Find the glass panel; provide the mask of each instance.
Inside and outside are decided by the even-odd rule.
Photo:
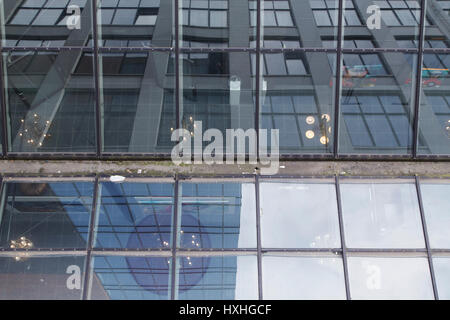
[[[180,21],[181,31],[182,47],[191,47],[191,42],[193,42],[192,47],[234,47],[245,48],[249,47],[249,40],[256,37],[256,28],[250,29],[249,12],[249,0],[236,2],[231,5],[228,0],[218,0],[188,1],[176,0],[180,2],[180,9],[182,13]]]
[[[398,300],[425,300],[434,299],[429,266],[427,258],[402,258],[356,257],[349,257],[348,261],[350,288],[352,299],[373,300],[378,299],[389,300],[387,299]]]
[[[427,12],[426,10],[427,18],[429,23],[426,24],[425,35],[430,38],[448,42],[450,39],[450,1],[446,0],[436,0],[434,1],[427,1]]]
[[[30,51],[26,52],[11,52],[3,54],[5,68],[7,73],[7,80],[5,84],[8,95],[6,99],[9,115],[10,137],[10,151],[31,153],[36,152],[95,152],[96,137],[95,130],[95,101],[94,82],[92,69],[93,61],[92,55],[86,55],[80,50],[72,50],[56,52],[51,51],[41,52]],[[80,62],[84,67],[84,74],[78,74],[74,71]]]
[[[209,257],[191,257],[187,256],[178,258],[178,265],[177,273],[178,279],[177,292],[179,300],[258,300],[257,260],[255,256],[231,256]]]
[[[450,259],[447,257],[433,257],[433,264],[438,294],[440,300],[450,300],[450,286],[448,285],[450,281]]]
[[[418,39],[420,28],[419,28],[421,0],[383,0],[381,1],[372,1],[368,2],[358,1],[353,1],[352,6],[346,5],[345,13],[346,27],[344,31],[346,37],[354,39],[365,37],[372,42],[379,48],[395,48],[399,46],[400,39],[410,38],[411,40]],[[362,48],[372,48],[368,42],[360,44]],[[367,27],[357,29],[351,26],[360,25]],[[344,47],[348,49],[348,43],[344,43]],[[358,19],[357,14],[359,12],[360,18]],[[357,21],[356,19],[361,20],[361,22]]]
[[[423,83],[421,89],[421,98],[419,118],[419,153],[423,154],[446,155],[450,154],[450,72],[450,54],[429,53],[424,55],[422,74]]]
[[[264,28],[263,32],[264,40],[271,40],[296,41],[298,46],[310,48],[315,47],[324,47],[323,38],[337,37],[337,12],[335,9],[338,5],[338,0],[322,1],[317,6],[317,1],[311,0],[309,1],[263,1],[262,3]],[[272,48],[272,42],[265,41],[262,48]]]
[[[169,73],[175,68],[168,52],[139,53],[126,52],[101,54],[102,72],[103,113],[104,143],[104,152],[152,153],[170,153],[174,144],[171,140],[172,131],[176,128],[175,101],[174,93],[175,81],[174,75]]]
[[[93,272],[90,281],[90,288],[89,299],[94,300],[166,300],[170,299],[169,275],[171,267],[171,258],[160,257],[114,256],[97,256],[93,258],[92,267]]]
[[[106,182],[101,184],[101,205],[98,220],[95,227],[95,248],[102,248],[143,249],[152,248],[168,249],[171,245],[173,201],[173,185],[168,183],[129,183],[119,184]]]
[[[88,46],[92,47],[92,42],[88,41],[92,38],[92,5],[91,0],[67,1],[41,0],[43,1],[2,1],[0,5],[0,11],[2,11],[2,25],[5,29],[2,33],[3,46],[14,47],[18,46],[51,47],[56,47],[69,46],[73,47],[82,46]]]
[[[0,244],[1,248],[22,249],[56,249],[81,249],[87,247],[88,231],[90,220],[93,192],[93,184],[85,182],[67,183],[46,183],[6,183],[5,188],[5,198],[2,212],[0,230]]]
[[[86,257],[82,256],[55,256],[51,257],[0,257],[0,281],[2,284],[2,290],[0,290],[0,300],[81,300],[84,281],[84,270]]]
[[[333,153],[334,120],[335,62],[324,52],[286,52],[274,54],[265,53],[261,55],[264,76],[262,81],[264,89],[260,100],[261,104],[261,127],[266,130],[279,129],[279,147],[282,154],[306,154]],[[292,42],[280,41],[271,41],[270,46],[284,47],[291,46]]]
[[[255,188],[253,184],[247,183],[242,184],[238,183],[210,183],[192,184],[182,183],[182,213],[180,231],[180,246],[183,248],[217,248],[221,249],[238,248],[256,248],[256,223]]]
[[[450,237],[448,233],[450,226],[450,213],[443,208],[450,208],[450,184],[446,183],[437,184],[433,183],[421,183],[421,188],[423,204],[427,227],[430,244],[431,248],[450,248]]]
[[[341,113],[342,125],[340,133],[340,153],[371,154],[408,154],[412,152],[413,136],[413,121],[416,62],[416,54],[390,53],[348,54],[343,55],[342,95],[341,100]]]
[[[265,248],[340,248],[340,238],[337,208],[336,192],[334,184],[290,183],[262,183],[260,187],[261,201],[261,223],[262,245]]]
[[[173,17],[173,1],[150,0],[124,1],[97,0],[98,4],[97,20],[100,28],[99,37],[99,46],[110,47],[173,47],[173,42],[174,19]]]
[[[192,138],[182,144],[189,148],[194,146],[194,140],[198,139],[209,129],[219,130],[223,139],[224,153],[226,144],[227,130],[243,129],[245,131],[254,127],[255,123],[254,115],[255,111],[254,92],[255,79],[250,75],[251,69],[250,54],[245,52],[236,52],[226,53],[210,53],[207,60],[197,54],[182,54],[180,62],[183,66],[181,101],[182,105],[180,117],[181,125],[185,135]],[[202,139],[204,148],[211,143]],[[256,141],[255,136],[251,135],[252,141]],[[212,134],[215,139],[219,134]]]
[[[392,184],[379,182],[367,184],[353,183],[341,183],[342,205],[345,235],[348,247],[359,248],[424,248],[423,232],[415,184]]]
[[[342,258],[316,257],[312,258],[304,257],[270,256],[264,256],[262,261],[263,273],[263,289],[264,299],[289,300],[313,300],[317,299],[324,300],[346,299],[345,285]]]

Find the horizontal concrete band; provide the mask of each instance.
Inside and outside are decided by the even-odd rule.
[[[170,161],[78,161],[56,160],[52,161],[36,160],[31,161],[19,160],[1,160],[0,165],[0,174],[4,176],[19,176],[23,177],[30,176],[92,176],[97,174],[102,175],[119,175],[139,177],[155,177],[180,175],[204,177],[233,176],[237,177],[259,173],[257,166],[248,164],[244,165],[208,165],[204,164],[198,165],[185,165],[177,166]],[[378,177],[376,176],[397,177],[420,175],[425,177],[450,178],[450,161],[319,161],[289,161],[287,162],[280,162],[278,176],[303,176],[307,177],[316,176],[332,176],[336,175],[349,176]]]

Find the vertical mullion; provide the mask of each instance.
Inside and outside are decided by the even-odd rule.
[[[414,108],[413,129],[413,146],[412,155],[415,160],[418,154],[419,128],[420,105],[421,101],[422,75],[423,53],[425,34],[425,15],[427,3],[427,0],[419,0],[421,5],[420,16],[419,32],[418,51],[417,62],[416,77],[415,100]]]
[[[99,179],[97,175],[94,182],[93,198],[90,221],[88,232],[87,250],[85,268],[85,274],[82,299],[87,301],[88,297],[89,285],[91,274],[91,267],[92,251],[94,246],[93,242],[94,238],[94,233],[96,218],[97,208],[101,207],[98,200],[100,195],[99,190]]]
[[[97,158],[100,158],[103,150],[103,138],[102,140],[103,131],[101,117],[101,101],[100,82],[100,69],[99,62],[98,33],[97,8],[97,0],[92,0],[92,25],[94,52],[94,79],[96,107],[96,130],[95,128],[96,136],[96,152]]]
[[[260,135],[259,131],[260,125],[260,112],[261,82],[261,66],[262,68],[261,59],[261,42],[263,41],[261,38],[261,30],[263,26],[261,24],[261,17],[263,13],[261,10],[262,6],[261,5],[262,0],[257,0],[256,17],[256,50],[255,59],[256,77],[255,84],[256,88],[255,97],[255,126],[257,142],[256,144],[257,146],[256,155],[257,161],[260,161]]]
[[[419,176],[415,175],[415,182],[418,199],[418,201],[421,217],[424,236],[428,259],[433,289],[434,296],[436,300],[439,300],[438,292],[434,270],[432,254],[429,238],[424,209],[421,189]]]
[[[174,12],[175,36],[174,34],[175,40],[175,96],[176,128],[177,129],[182,129],[181,123],[180,106],[180,102],[181,97],[180,92],[180,78],[181,74],[180,69],[180,40],[181,42],[180,35],[180,21],[179,17],[180,13],[180,9],[179,2],[183,0],[175,0],[174,8]],[[188,19],[190,19],[190,7],[189,10],[189,15]]]
[[[339,134],[340,112],[340,107],[341,85],[342,57],[343,28],[344,2],[344,0],[339,0],[338,9],[338,27],[337,42],[336,65],[335,96],[335,111],[334,134],[334,148],[333,152],[334,154],[334,158],[337,159],[339,150]]]
[[[175,178],[174,192],[173,213],[172,239],[172,252],[171,275],[171,300],[175,300],[176,296],[175,291],[176,293],[176,263],[177,265],[176,255],[178,239],[178,218],[179,214],[178,210],[179,200],[179,177],[176,173]]]
[[[255,176],[255,189],[256,211],[256,216],[257,238],[257,257],[258,279],[258,294],[259,300],[263,300],[263,296],[262,275],[262,252],[261,235],[260,202],[260,191],[259,176],[257,173]]]
[[[342,252],[342,256],[345,282],[346,294],[347,300],[351,300],[350,286],[349,281],[348,269],[347,258],[347,248],[345,238],[342,208],[341,196],[340,185],[340,179],[338,175],[335,175],[335,183],[337,203],[339,223]]]

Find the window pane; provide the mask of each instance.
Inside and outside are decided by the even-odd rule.
[[[263,248],[340,248],[340,241],[339,224],[337,210],[336,192],[334,184],[324,182],[315,184],[311,183],[262,183],[260,187],[261,197],[261,222],[262,244]]]
[[[0,5],[3,16],[6,20],[2,19],[3,31],[1,36],[3,45],[14,47],[19,46],[19,43],[25,41],[37,41],[31,46],[44,47],[60,47],[67,46],[74,47],[85,46],[92,47],[92,41],[88,42],[92,37],[92,13],[91,0],[77,1],[41,1],[2,1]],[[80,11],[74,11],[68,8],[71,5],[77,5]]]
[[[90,280],[90,286],[89,299],[94,300],[166,300],[170,298],[169,279],[172,258],[156,257],[145,257],[129,256],[125,257],[119,256],[94,256],[92,263],[92,267],[93,275]]]
[[[424,248],[423,232],[415,185],[406,183],[404,184],[390,184],[381,182],[364,184],[356,183],[343,183],[341,187],[343,216],[344,220],[344,227],[347,245],[354,248]]]
[[[0,257],[0,281],[2,284],[2,290],[0,290],[0,300],[81,300],[83,290],[84,278],[85,256],[54,256],[52,257],[30,257],[19,259],[11,257]],[[73,288],[68,287],[68,280],[70,273],[79,275],[79,281],[75,283]]]
[[[180,243],[181,247],[194,249],[203,248],[256,248],[256,223],[255,190],[253,184],[228,183],[203,183],[201,184],[182,184],[182,213],[180,231]]]
[[[10,151],[31,153],[36,152],[63,152],[67,153],[76,152],[95,152],[96,135],[95,130],[95,102],[94,81],[92,71],[80,76],[73,73],[83,54],[81,50],[71,50],[58,52],[48,52],[4,53],[5,62],[8,80],[5,84],[8,94],[8,107],[11,131],[10,136]],[[85,56],[83,63],[93,65],[92,57]],[[34,79],[27,81],[23,79]]]
[[[348,263],[351,297],[356,300],[365,299],[376,300],[374,299],[399,300],[415,299],[424,300],[434,299],[429,266],[427,258],[396,258],[360,257],[349,257]]]
[[[444,208],[449,208],[450,202],[449,193],[450,195],[450,184],[442,183],[443,184],[433,183],[421,183],[421,188],[423,204],[425,214],[430,245],[433,248],[450,248],[450,237],[448,231],[450,227],[450,213]]]
[[[272,256],[267,255],[263,257],[262,268],[263,266],[263,289],[264,299],[271,300],[312,300],[316,299],[325,300],[337,300],[346,299],[345,286],[343,270],[342,258],[317,257],[312,258],[302,257]]]
[[[118,184],[106,182],[101,184],[101,205],[98,219],[95,229],[95,247],[99,248],[132,249],[158,248],[167,249],[171,246],[173,199],[173,185],[168,183],[132,183]]]
[[[441,300],[450,300],[450,286],[448,285],[450,281],[450,259],[446,257],[433,257],[433,264],[439,298]]]
[[[77,183],[6,183],[5,188],[5,201],[2,213],[0,229],[0,243],[2,248],[21,249],[48,249],[52,248],[67,249],[81,249],[87,247],[88,231],[90,220],[93,192],[93,184],[85,182]]]
[[[178,258],[179,265],[177,269],[177,274],[179,278],[177,288],[178,300],[258,300],[257,258],[253,256],[230,256],[208,257],[193,257],[187,256]]]

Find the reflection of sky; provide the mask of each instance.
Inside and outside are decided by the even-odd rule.
[[[348,247],[365,248],[424,248],[423,231],[417,197],[417,192],[414,184],[342,184],[341,187],[344,227]]]
[[[350,257],[348,260],[349,276],[351,293],[352,299],[434,299],[428,261],[426,258],[380,258]]]
[[[261,203],[262,243],[264,248],[303,248],[326,247],[336,248],[340,246],[340,239],[335,186],[331,184],[305,184],[283,183],[261,183]]]
[[[433,260],[433,264],[436,280],[438,291],[439,299],[444,300],[450,300],[450,258],[446,257],[434,257]]]
[[[341,258],[316,258],[298,257],[276,256],[263,256],[263,289],[264,299],[295,300],[306,299],[304,300],[323,299],[346,299],[345,284],[343,270],[343,264]]]
[[[450,239],[448,232],[450,229],[450,184],[421,184],[421,190],[429,238],[431,247],[436,248],[450,248]]]

